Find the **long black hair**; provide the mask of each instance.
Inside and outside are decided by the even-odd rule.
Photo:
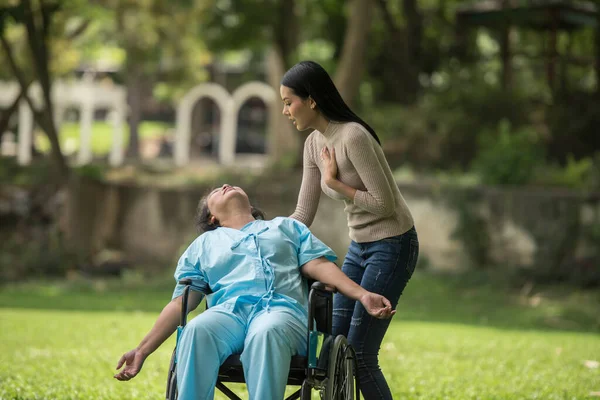
[[[215,219],[215,223],[214,224],[209,221],[212,215],[208,207],[208,203],[207,202],[209,194],[216,188],[212,188],[200,200],[197,207],[197,211],[195,220],[197,229],[200,234],[209,231],[214,230],[221,226],[218,220]],[[264,212],[257,208],[251,206],[251,213],[254,218],[264,220],[265,216]]]
[[[355,122],[360,124],[371,133],[371,134],[381,146],[380,140],[374,130],[370,126],[354,113],[344,101],[328,73],[322,66],[313,61],[302,61],[295,65],[286,72],[282,79],[281,84],[293,90],[296,95],[304,99],[312,97],[316,103],[318,108],[328,120],[339,122]]]

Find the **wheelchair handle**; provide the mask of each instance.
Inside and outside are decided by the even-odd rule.
[[[311,290],[312,289],[318,290],[322,292],[326,292],[337,293],[337,288],[329,286],[319,281],[315,281],[311,286]]]
[[[334,290],[332,290],[321,282],[317,281],[311,284],[309,293],[308,310],[309,318],[308,322],[309,334],[315,327],[315,319],[319,302],[322,304],[324,300],[325,311],[320,310],[320,315],[324,316],[325,327],[319,327],[326,333],[331,334],[332,330],[333,295]]]

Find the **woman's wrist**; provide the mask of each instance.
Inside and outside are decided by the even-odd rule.
[[[361,287],[362,291],[359,296],[358,301],[361,303],[363,303],[364,298],[370,294],[370,292],[365,289]]]
[[[327,186],[332,189],[335,190],[336,183],[339,181],[335,178],[327,177],[329,178],[325,178],[325,181],[324,181]]]
[[[349,201],[353,201],[356,194],[357,190],[345,184],[339,180],[335,178],[326,178],[324,182],[331,189],[341,194],[346,197]]]

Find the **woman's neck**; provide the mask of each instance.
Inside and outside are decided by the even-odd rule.
[[[255,220],[251,213],[245,212],[241,212],[239,213],[234,213],[230,214],[227,218],[220,221],[221,226],[239,230],[247,224]]]
[[[325,133],[329,125],[330,121],[325,117],[321,114],[319,114],[316,121],[315,120],[314,126],[313,128],[317,130],[323,134]]]

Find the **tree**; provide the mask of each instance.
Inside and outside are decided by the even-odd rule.
[[[359,88],[364,68],[366,64],[366,48],[372,20],[373,8],[374,5],[372,0],[353,0],[351,6],[344,42],[335,77],[335,81],[342,96],[348,104],[352,104],[355,97],[358,93]]]
[[[198,53],[204,51],[201,38],[198,33],[197,22],[200,13],[205,6],[204,1],[186,1],[150,0],[141,2],[130,0],[97,0],[96,3],[101,6],[102,22],[98,29],[109,44],[123,50],[125,58],[122,68],[122,77],[127,90],[128,116],[130,139],[127,151],[128,157],[135,159],[139,153],[139,125],[142,119],[143,99],[153,96],[153,89],[158,81],[167,81],[171,83],[194,81],[199,79]]]
[[[365,63],[367,41],[372,19],[373,0],[354,0],[347,8],[342,0],[329,0],[309,1],[302,3],[294,0],[265,2],[256,0],[244,0],[246,1],[214,3],[208,12],[204,14],[201,22],[203,34],[210,49],[216,52],[226,49],[252,49],[259,52],[269,47],[268,60],[269,83],[278,91],[283,73],[300,59],[299,45],[313,40],[323,38],[333,44],[337,64],[334,80],[346,101],[351,104],[357,95]],[[279,131],[289,130],[287,137],[298,137],[294,128],[280,115],[277,122]],[[297,166],[301,165],[301,146],[298,147]],[[299,30],[301,26],[310,26],[310,29]],[[344,11],[348,11],[349,17],[344,17]],[[302,140],[306,135],[299,135]]]
[[[51,155],[54,167],[56,180],[60,183],[68,179],[69,171],[67,164],[61,150],[58,135],[53,116],[53,103],[51,95],[52,87],[52,79],[49,60],[50,48],[50,33],[53,28],[52,24],[53,19],[60,8],[58,3],[54,1],[30,0],[23,0],[17,4],[13,3],[4,9],[3,17],[0,23],[0,40],[11,70],[21,87],[21,94],[32,109],[35,120],[47,135],[51,146]],[[33,78],[27,78],[23,70],[17,63],[12,45],[5,36],[5,30],[11,22],[21,25],[25,28],[28,49],[30,53],[30,62],[34,67]],[[27,93],[29,85],[32,80],[38,81],[42,91],[42,102],[41,109],[37,107]]]

